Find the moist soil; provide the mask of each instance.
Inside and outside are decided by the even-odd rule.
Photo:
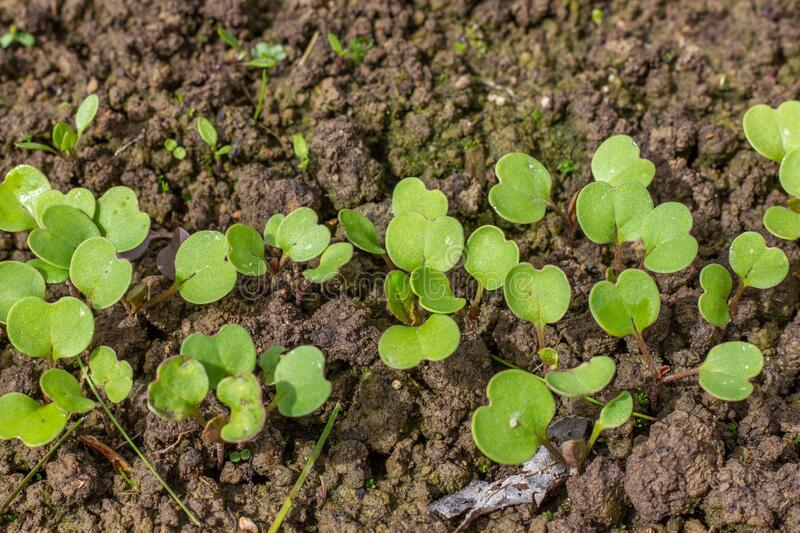
[[[797,246],[766,237],[787,252],[793,266],[787,279],[771,291],[746,290],[737,318],[722,332],[698,316],[699,271],[712,260],[727,264],[728,244],[743,230],[763,231],[761,217],[767,207],[782,200],[775,164],[756,154],[742,137],[741,116],[754,103],[776,104],[800,95],[800,12],[795,1],[682,0],[586,2],[553,0],[471,1],[313,0],[5,1],[0,4],[0,21],[36,35],[35,47],[0,50],[0,172],[25,162],[40,167],[60,190],[82,185],[97,193],[120,183],[136,190],[156,229],[223,229],[238,220],[261,228],[270,215],[308,205],[332,222],[339,208],[358,208],[384,231],[391,189],[399,179],[415,175],[445,192],[467,232],[485,223],[496,223],[519,243],[522,261],[560,266],[574,288],[570,313],[546,333],[567,368],[602,353],[618,359],[618,375],[602,399],[630,389],[640,410],[658,418],[658,423],[630,423],[605,435],[582,475],[573,476],[537,510],[530,505],[510,507],[475,520],[468,530],[513,532],[662,531],[800,531],[800,390],[800,326]],[[358,252],[335,286],[303,286],[297,264],[274,279],[244,279],[234,293],[217,303],[199,308],[176,299],[145,313],[130,315],[119,305],[98,315],[95,344],[109,344],[136,369],[133,393],[114,413],[209,531],[265,530],[274,518],[337,400],[344,406],[327,446],[288,515],[284,531],[450,531],[459,523],[429,515],[428,504],[479,479],[498,480],[516,469],[489,463],[472,444],[470,413],[485,401],[485,385],[501,367],[491,354],[533,371],[536,366],[536,332],[509,312],[498,293],[489,295],[476,322],[459,315],[464,340],[452,358],[400,373],[382,366],[376,348],[381,332],[392,323],[381,299],[382,261]],[[662,292],[661,318],[645,334],[657,363],[682,368],[698,364],[715,343],[745,339],[763,350],[766,362],[749,400],[726,404],[701,393],[695,382],[652,388],[634,343],[608,337],[593,321],[587,307],[588,292],[612,260],[608,250],[571,233],[555,214],[532,226],[507,224],[486,203],[496,159],[508,151],[529,152],[554,174],[554,199],[563,206],[590,177],[590,155],[603,139],[618,132],[632,135],[658,170],[651,189],[655,202],[681,201],[693,210],[700,255],[683,273],[655,276]],[[252,460],[218,468],[215,449],[202,444],[193,421],[178,425],[159,419],[146,407],[146,386],[163,360],[192,332],[214,333],[226,321],[244,325],[258,346],[316,344],[326,352],[333,397],[317,414],[294,420],[275,417],[249,447]],[[111,445],[133,466],[134,487],[117,475],[103,457],[70,438],[0,521],[7,531],[197,531],[97,411],[79,431]],[[44,141],[55,121],[72,116],[75,103],[94,90],[100,97],[101,107],[74,161],[15,149],[12,143],[30,136]],[[262,39],[283,44],[289,58],[271,73],[266,104],[258,122],[251,120],[260,72],[245,67],[215,33],[223,25],[250,47]],[[40,364],[14,352],[1,333],[0,394],[16,390],[36,396]],[[0,443],[0,495],[6,495],[45,452],[13,441]],[[216,169],[194,126],[198,115],[210,118],[233,152]],[[372,43],[361,64],[335,56],[324,37],[331,31],[347,44],[359,36]],[[160,240],[138,262],[135,275],[155,291],[166,286],[155,265]],[[0,234],[0,259],[28,259],[23,235]],[[297,170],[290,135],[303,133],[313,154],[307,171]],[[562,401],[558,415],[596,416],[594,405]],[[176,138],[189,154],[180,162],[162,147],[166,138]],[[625,249],[626,264],[637,265],[642,250]],[[594,6],[605,14],[599,25],[591,18]],[[202,408],[211,414],[222,407],[210,400]],[[454,286],[469,297],[464,280]]]

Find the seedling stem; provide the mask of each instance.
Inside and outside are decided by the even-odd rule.
[[[540,322],[534,327],[536,327],[538,338],[539,346],[539,350],[540,350],[546,347],[545,334],[545,327],[544,322]]]
[[[549,438],[545,437],[542,441],[542,445],[546,448],[552,457],[565,466],[569,466],[569,465],[564,457],[556,447],[550,442]]]
[[[731,317],[735,317],[738,312],[739,302],[742,295],[747,286],[740,278],[737,283],[737,288],[734,294],[730,300],[728,304],[729,308],[729,313]]]
[[[696,375],[699,371],[699,368],[692,368],[677,372],[666,377],[662,379],[662,382],[669,382],[676,381]]]
[[[614,261],[615,271],[617,274],[621,273],[624,269],[623,265],[621,251],[622,253],[622,243],[617,240],[617,241],[614,247]]]
[[[638,344],[642,356],[653,378],[654,382],[658,382],[658,374],[656,369],[649,349],[641,334],[636,327],[635,322],[633,325],[634,332],[634,336]]]
[[[481,301],[483,296],[484,288],[483,284],[479,281],[477,281],[476,293],[471,303],[468,314],[468,318],[471,320],[475,320],[478,316],[480,308]]]

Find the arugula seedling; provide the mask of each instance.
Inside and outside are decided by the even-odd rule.
[[[206,304],[219,300],[231,292],[235,286],[237,278],[237,270],[227,259],[229,247],[224,235],[218,232],[209,230],[202,230],[192,235],[182,243],[175,257],[175,281],[173,285],[184,300],[196,304]]]
[[[244,450],[231,452],[229,456],[230,461],[235,464],[241,462],[246,462],[252,457],[252,453],[247,447]]]
[[[297,166],[298,170],[305,170],[308,166],[310,153],[309,148],[303,135],[298,133],[299,134],[294,134],[292,138],[293,148],[295,155],[300,161]]]
[[[378,347],[381,359],[387,366],[397,369],[405,369],[412,368],[420,364],[423,360],[436,361],[444,360],[455,352],[460,342],[461,334],[457,324],[453,319],[446,315],[433,314],[421,326],[413,327],[396,325],[389,327],[381,336]]]
[[[202,116],[197,118],[197,129],[202,139],[210,148],[215,162],[219,165],[222,156],[229,154],[232,150],[232,146],[227,144],[217,149],[218,139],[218,134],[214,126],[209,120]]]
[[[614,360],[606,356],[596,356],[574,368],[563,371],[550,371],[545,376],[545,384],[554,392],[567,398],[586,396],[603,390],[612,380],[616,369]]]
[[[646,268],[656,273],[671,273],[679,271],[689,266],[696,256],[698,249],[697,240],[689,233],[693,224],[692,214],[684,204],[675,202],[667,202],[657,206],[646,215],[642,223],[642,239],[645,245],[645,257],[643,263]]]
[[[35,207],[38,199],[46,191],[52,189],[49,180],[42,172],[30,165],[20,165],[11,169],[5,176],[3,181],[0,185],[0,230],[11,232],[18,232],[31,230],[37,227],[35,216]]]
[[[91,238],[100,236],[101,232],[92,220],[83,212],[73,207],[66,205],[53,205],[45,212],[42,220],[44,227],[34,229],[28,236],[27,243],[30,250],[40,258],[48,263],[61,269],[69,270],[72,258],[78,246],[85,241]]]
[[[16,147],[27,150],[36,151],[46,151],[56,155],[64,155],[68,156],[74,153],[83,134],[93,121],[96,115],[99,105],[99,98],[94,94],[90,94],[81,103],[75,115],[75,130],[65,122],[57,122],[52,131],[52,146],[41,143],[26,141],[15,143]]]
[[[261,386],[256,378],[250,372],[237,376],[230,376],[221,380],[217,387],[217,396],[220,402],[230,409],[230,415],[228,421],[220,430],[220,436],[224,442],[245,442],[255,437],[263,428],[266,421],[267,413],[263,403]]]
[[[256,364],[256,347],[249,332],[240,325],[226,324],[220,328],[219,332],[215,335],[208,336],[201,333],[194,333],[185,339],[181,347],[180,355],[191,357],[200,362],[205,369],[210,387],[214,390],[224,378],[240,376],[248,373],[252,373]]]
[[[477,286],[475,296],[471,303],[469,316],[474,319],[477,315],[484,290],[493,291],[503,286],[508,273],[519,261],[519,248],[514,240],[506,240],[503,231],[493,225],[486,225],[478,228],[471,234],[466,243],[464,269],[477,280]]]
[[[40,387],[45,396],[50,399],[63,410],[69,413],[85,413],[92,410],[95,406],[95,402],[85,397],[82,392],[80,384],[76,378],[71,374],[64,370],[56,368],[51,368],[40,375]]]
[[[134,249],[144,242],[149,233],[151,221],[148,214],[140,210],[136,193],[130,188],[123,186],[115,186],[106,191],[97,201],[94,221],[104,236],[113,243],[118,252],[126,252]]]
[[[227,255],[227,259],[236,269],[239,273],[250,276],[261,276],[267,272],[267,265],[265,257],[264,239],[258,231],[251,227],[241,223],[237,223],[228,228],[225,235],[229,249]]]
[[[732,277],[726,268],[716,263],[712,263],[703,268],[700,274],[700,284],[703,290],[698,300],[698,308],[702,317],[710,324],[722,328],[731,321],[728,305],[728,299],[733,287]]]
[[[341,209],[338,214],[338,219],[344,230],[346,238],[356,247],[371,254],[383,256],[386,254],[386,250],[380,245],[374,223],[368,218],[355,210],[349,209]]]
[[[660,312],[660,295],[655,281],[645,272],[637,269],[627,269],[620,274],[615,284],[605,280],[601,281],[594,285],[589,296],[589,305],[591,313],[597,323],[609,334],[615,337],[633,336],[637,341],[643,358],[654,379],[657,379],[657,372],[649,350],[643,338],[643,331],[656,321]]]
[[[202,363],[190,357],[182,356],[173,356],[163,361],[158,367],[155,380],[148,387],[148,406],[151,411],[160,417],[179,422],[189,418],[195,419],[204,427],[206,423],[199,410],[199,406],[208,393],[209,387],[209,379]]]
[[[315,411],[325,403],[329,397],[332,389],[332,383],[324,377],[325,356],[316,346],[300,346],[279,357],[276,365],[265,374],[269,374],[272,379],[266,383],[275,386],[276,390],[275,397],[273,401],[282,415],[289,417],[299,417],[307,415]]]
[[[321,284],[331,279],[337,275],[340,268],[346,264],[351,260],[353,253],[353,246],[348,242],[340,242],[329,245],[321,255],[319,265],[315,268],[303,270],[303,276],[311,282]]]
[[[18,44],[27,48],[33,46],[36,41],[35,37],[31,34],[26,32],[20,31],[15,24],[11,24],[7,32],[0,36],[0,48],[7,49],[13,45]]]
[[[448,279],[445,274],[427,266],[422,266],[412,272],[410,278],[411,289],[418,298],[421,307],[433,313],[450,314],[457,312],[466,304],[465,299],[454,296]]]
[[[54,403],[43,404],[20,392],[11,392],[0,397],[0,439],[7,440],[18,438],[28,447],[37,447],[47,444],[57,437],[66,426],[70,414]]]
[[[331,237],[330,230],[324,225],[318,223],[318,215],[313,209],[306,207],[299,207],[283,218],[276,218],[277,215],[268,220],[265,230],[265,235],[274,230],[274,244],[283,251],[279,264],[279,269],[290,259],[296,262],[303,262],[308,261],[318,256],[328,247]],[[279,220],[276,228],[270,224],[274,224],[273,219]],[[273,239],[270,237],[265,237],[266,242]]]
[[[92,351],[89,358],[90,379],[99,387],[104,390],[106,396],[111,402],[116,404],[121,402],[127,398],[133,386],[133,369],[127,361],[117,359],[116,351],[107,346],[101,346]]]
[[[616,428],[621,426],[626,423],[633,413],[633,398],[629,391],[624,391],[610,401],[602,408],[598,419],[594,424],[593,429],[585,450],[584,460],[593,447],[603,430]]]
[[[579,224],[585,235],[592,241],[598,244],[612,244],[614,251],[614,265],[618,275],[623,269],[620,246],[624,243],[641,239],[644,219],[653,209],[653,202],[646,188],[637,181],[624,181],[615,187],[604,181],[596,181],[585,186],[579,193],[576,203],[576,213]]]
[[[168,138],[164,143],[164,148],[173,155],[174,158],[180,161],[184,160],[187,154],[184,147],[179,145],[177,140],[173,138]]]
[[[49,303],[38,297],[32,296],[19,300],[11,307],[7,317],[7,335],[13,346],[30,357],[47,359],[52,367],[57,359],[78,355],[86,349],[91,342],[94,332],[94,318],[89,308],[81,301],[72,297],[63,297],[56,302]]]
[[[615,187],[628,182],[635,182],[645,187],[649,186],[655,174],[655,165],[650,161],[640,157],[640,150],[637,144],[629,135],[614,135],[603,142],[594,153],[591,164],[592,175],[597,182],[606,182]]]
[[[116,248],[110,240],[102,237],[93,237],[80,244],[76,249],[72,258],[69,271],[70,279],[74,287],[87,297],[94,309],[105,309],[116,303],[125,295],[131,282],[133,271],[133,267],[129,261],[118,258]]]
[[[351,59],[356,65],[360,65],[365,59],[368,52],[373,46],[373,42],[369,37],[358,35],[350,43],[346,49],[339,38],[334,34],[330,32],[327,35],[328,42],[333,52],[340,58],[344,60]]]
[[[40,273],[31,265],[15,261],[2,261],[0,265],[0,324],[6,324],[9,311],[16,302],[26,297],[37,297],[44,300],[46,290],[45,281]]]
[[[564,214],[551,200],[552,179],[546,168],[536,159],[526,154],[515,152],[506,154],[499,159],[495,166],[495,173],[499,183],[490,188],[489,197],[489,203],[501,218],[513,223],[528,224],[537,222],[543,218],[547,207],[550,207],[569,222],[568,218]]]
[[[562,318],[568,309],[571,297],[571,288],[564,272],[556,266],[548,265],[538,270],[529,263],[520,263],[509,271],[504,282],[504,294],[506,302],[509,308],[518,318],[531,322],[537,331],[540,355],[543,349],[547,348],[545,338],[545,326],[556,322]],[[545,358],[552,359],[552,352],[543,352]]]
[[[384,281],[384,291],[387,303],[387,309],[401,322],[407,326],[414,326],[419,321],[416,315],[414,295],[412,290],[409,276],[404,272],[397,270],[393,270],[387,276]]]
[[[753,287],[759,289],[769,289],[779,284],[788,274],[789,264],[787,256],[779,247],[767,247],[765,239],[758,233],[749,231],[743,233],[736,237],[731,245],[729,253],[729,262],[733,271],[737,274],[738,278],[737,290],[729,303],[731,317],[736,315],[740,298],[746,287]]]

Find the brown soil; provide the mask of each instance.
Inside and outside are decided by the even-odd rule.
[[[223,0],[162,2],[7,0],[0,4],[0,22],[37,35],[35,48],[0,50],[0,172],[24,162],[39,166],[60,189],[81,185],[99,192],[118,183],[133,187],[158,228],[223,229],[238,219],[260,227],[270,215],[305,205],[332,221],[338,208],[356,207],[386,228],[389,192],[401,177],[416,175],[445,192],[468,232],[483,223],[499,224],[519,242],[522,260],[563,267],[574,289],[570,314],[546,333],[570,367],[596,354],[614,354],[620,365],[609,395],[647,390],[648,379],[634,344],[608,338],[593,321],[587,307],[588,292],[612,259],[606,250],[569,234],[554,214],[535,226],[513,226],[497,219],[485,200],[498,156],[512,150],[532,153],[554,173],[556,200],[562,204],[589,179],[589,154],[611,133],[630,133],[657,167],[653,199],[683,201],[693,210],[701,254],[683,273],[656,277],[663,294],[662,316],[646,335],[658,364],[686,367],[698,363],[712,345],[723,340],[747,340],[762,348],[767,362],[751,399],[733,404],[712,400],[691,383],[661,387],[655,395],[637,394],[638,408],[660,418],[654,425],[629,423],[604,437],[586,471],[545,502],[547,517],[527,506],[507,508],[476,520],[471,531],[546,532],[629,530],[686,531],[800,531],[800,472],[798,468],[800,343],[796,245],[767,238],[788,252],[793,273],[775,290],[746,292],[736,319],[722,334],[697,315],[698,271],[710,261],[727,262],[727,246],[741,230],[761,231],[764,208],[780,200],[775,165],[750,150],[741,132],[740,117],[754,102],[777,104],[800,94],[800,13],[794,0],[762,2],[712,0],[579,2],[554,0],[414,1]],[[337,292],[311,287],[303,301],[295,302],[298,268],[269,284],[248,280],[222,302],[200,308],[176,300],[139,316],[128,316],[120,306],[99,315],[96,344],[107,343],[136,368],[134,394],[114,412],[209,531],[236,531],[240,516],[268,528],[337,400],[345,406],[329,443],[287,519],[285,531],[446,531],[455,526],[428,515],[429,503],[478,479],[496,479],[514,470],[489,463],[471,442],[469,414],[485,400],[485,384],[498,369],[491,353],[533,369],[536,333],[508,312],[498,294],[489,296],[476,323],[461,322],[465,340],[451,359],[403,373],[385,368],[377,356],[377,339],[390,322],[379,293],[345,283]],[[327,353],[334,395],[321,411],[296,421],[276,417],[250,447],[251,461],[217,469],[214,450],[200,443],[192,421],[176,427],[147,412],[145,388],[160,361],[176,352],[190,331],[213,332],[226,321],[243,324],[260,347],[314,343]],[[116,434],[107,432],[101,413],[93,413],[82,430],[116,448],[131,464],[141,489],[133,491],[99,455],[70,439],[0,521],[7,531],[196,531]],[[15,149],[12,143],[29,135],[46,140],[53,122],[74,112],[58,107],[96,90],[102,105],[75,162]],[[289,59],[273,72],[262,119],[251,120],[259,72],[244,68],[215,34],[224,25],[250,46],[261,39],[284,44]],[[8,348],[0,357],[0,394],[14,390],[36,395],[39,367]],[[0,442],[0,496],[8,493],[45,451]],[[218,174],[193,126],[198,113],[210,117],[233,150]],[[335,57],[324,37],[331,30],[346,43],[361,35],[375,43],[360,66]],[[290,135],[304,133],[313,155],[307,172],[296,170]],[[24,237],[0,233],[0,259],[26,259]],[[383,264],[358,253],[343,275],[353,284],[358,273],[383,271]],[[164,285],[155,266],[156,246],[136,266],[139,274],[155,287]],[[596,415],[588,403],[567,402],[558,414]],[[181,163],[162,148],[170,136],[188,149]],[[606,17],[598,27],[591,19],[591,7],[602,7]],[[630,249],[625,259],[635,265],[637,250]],[[180,432],[191,432],[168,452]]]

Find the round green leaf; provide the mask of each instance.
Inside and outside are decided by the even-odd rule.
[[[15,261],[2,261],[0,265],[0,324],[6,324],[8,312],[15,303],[23,298],[33,296],[43,299],[45,295],[45,281],[39,272],[28,264]]]
[[[470,236],[466,243],[464,268],[487,290],[492,291],[502,287],[508,273],[519,261],[519,250],[517,244],[512,240],[506,240],[503,231],[493,225],[486,225],[475,230]]]
[[[627,269],[620,274],[615,285],[605,280],[599,282],[592,288],[589,298],[589,304],[592,315],[600,326],[609,334],[616,337],[624,337],[638,332],[642,332],[657,320],[660,310],[660,295],[655,281],[645,272],[637,269]]]
[[[295,262],[307,261],[321,254],[329,244],[331,236],[330,231],[326,226],[318,224],[318,216],[314,210],[306,207],[302,207],[293,211],[283,219],[277,229],[275,240],[278,247],[282,249],[285,254]]]
[[[643,222],[646,216],[653,208],[653,202],[646,188],[638,182],[626,181],[615,187],[601,181],[588,184],[579,193],[576,204],[576,214],[582,230],[589,239],[598,244],[617,243],[638,240],[641,235]]]
[[[49,443],[59,435],[66,425],[69,414],[54,403],[42,404],[24,394],[16,392],[11,392],[0,397],[0,439],[7,440],[18,437],[27,447],[37,447]]]
[[[720,344],[711,349],[706,359],[699,368],[699,384],[707,392],[717,398],[728,401],[740,401],[748,397],[753,392],[753,387],[749,380],[759,374],[763,366],[763,357],[761,351],[754,345],[746,342],[734,341]]]
[[[94,332],[94,318],[89,308],[81,301],[72,297],[64,297],[53,303],[48,303],[37,297],[26,297],[15,303],[8,313],[7,333],[10,341],[18,350],[32,357],[46,358],[52,361],[62,358],[75,356],[85,350],[91,342]]]
[[[763,218],[763,222],[766,229],[773,235],[782,239],[793,240],[800,238],[800,215],[792,210],[782,206],[773,206],[768,209]]]
[[[338,218],[344,229],[347,239],[355,246],[369,253],[377,255],[382,255],[387,252],[379,243],[376,229],[371,220],[357,211],[350,209],[343,209],[339,211]]]
[[[392,198],[392,213],[396,216],[409,212],[419,213],[429,219],[433,219],[447,214],[448,208],[448,202],[443,192],[438,190],[428,190],[425,185],[420,179],[413,177],[402,179],[395,187]]]
[[[514,369],[500,372],[491,379],[487,387],[487,394],[489,405],[479,407],[474,413],[472,420],[472,433],[476,444],[482,453],[494,461],[503,464],[520,464],[528,461],[547,438],[547,429],[555,413],[555,401],[549,390],[536,376],[521,370]]]
[[[303,273],[304,277],[315,283],[323,283],[331,279],[338,274],[340,268],[351,260],[353,253],[353,246],[348,242],[338,242],[330,245],[322,254],[318,267],[305,270]]]
[[[219,332],[215,335],[208,336],[201,333],[195,333],[186,338],[181,347],[181,355],[191,357],[200,362],[205,369],[210,387],[215,389],[221,380],[227,377],[238,376],[253,372],[256,364],[256,348],[251,336],[247,330],[240,325],[232,324],[226,324],[220,328]]]
[[[104,236],[112,242],[119,252],[129,251],[140,245],[148,235],[150,227],[150,216],[139,210],[138,199],[134,191],[127,187],[117,186],[110,189],[105,193],[98,200],[94,219]]]
[[[431,220],[418,212],[406,211],[392,219],[387,227],[386,238],[386,246],[389,257],[397,266],[409,272],[423,265],[445,272],[454,267],[460,259],[464,249],[464,237],[462,225],[456,218],[444,216]]]
[[[606,356],[596,356],[574,368],[562,371],[551,371],[545,375],[545,382],[552,391],[562,396],[569,397],[578,397],[593,394],[602,390],[612,381],[615,371],[615,365],[614,360]]]
[[[571,295],[571,289],[565,273],[558,267],[548,264],[539,271],[529,263],[520,263],[509,271],[504,283],[504,295],[507,303],[512,312],[518,317],[531,322],[540,327],[557,322],[563,317],[569,306]]]
[[[721,265],[712,263],[703,268],[700,274],[700,282],[703,292],[698,300],[698,308],[700,313],[707,322],[718,327],[723,327],[730,322],[728,301],[733,285],[732,278],[728,270]]]
[[[645,246],[645,254],[644,266],[651,271],[661,273],[669,273],[676,272],[685,268],[693,261],[697,254],[698,244],[695,238],[689,234],[693,224],[692,214],[684,204],[675,202],[667,202],[657,206],[645,216],[642,227],[642,236]]]
[[[199,406],[209,391],[209,381],[203,366],[199,361],[186,356],[176,356],[164,360],[158,367],[156,380],[148,386],[148,407],[153,413],[164,418],[176,421],[181,421],[187,418],[197,416]]]
[[[609,429],[619,427],[626,423],[633,413],[633,398],[629,391],[624,391],[607,403],[602,409],[597,423],[599,424],[602,429]]]
[[[99,100],[96,94],[90,94],[81,103],[76,113],[75,119],[77,131],[77,135],[81,136],[94,119],[99,105]]]
[[[68,270],[74,253],[78,246],[87,239],[101,235],[100,231],[86,214],[76,208],[65,205],[53,205],[44,213],[43,220],[44,228],[36,228],[28,235],[28,247],[41,259],[59,268]]]
[[[266,419],[266,411],[263,403],[261,386],[255,377],[250,372],[242,375],[227,377],[220,381],[217,390],[217,396],[220,402],[227,406],[230,410],[230,416],[228,422],[222,427],[220,435],[225,442],[243,442],[252,439],[263,429]]]
[[[117,251],[111,241],[102,237],[93,237],[80,244],[75,251],[70,266],[70,280],[75,287],[91,301],[92,306],[96,309],[104,309],[116,303],[125,295],[131,282],[133,269],[129,261],[117,257]]]
[[[275,369],[274,379],[278,409],[282,415],[292,417],[300,417],[311,413],[320,407],[330,396],[332,385],[324,376],[325,359],[322,352],[314,346],[300,346],[281,357]]]
[[[655,166],[651,161],[639,157],[640,150],[637,144],[629,135],[615,135],[605,140],[594,153],[591,164],[592,173],[596,181],[606,182],[615,187],[627,182],[637,182],[646,188],[651,183],[656,171]]]
[[[779,175],[781,184],[785,191],[789,194],[795,197],[800,197],[800,149],[796,149],[785,156],[781,162]],[[797,119],[800,120],[800,115]]]
[[[38,258],[35,258],[27,261],[27,264],[36,269],[43,278],[47,284],[53,284],[64,283],[69,277],[69,271],[50,264],[43,260]]]
[[[282,214],[276,214],[271,216],[266,223],[263,235],[265,243],[273,247],[277,247],[276,238],[278,228],[284,219],[286,217]]]
[[[785,154],[792,152],[800,147],[800,101],[785,101],[776,110],[765,104],[755,105],[748,110],[743,117],[743,126],[746,137],[755,150],[765,157],[777,162],[781,162]]]
[[[38,198],[35,205],[35,217],[39,226],[44,226],[43,216],[47,209],[54,205],[67,205],[75,208],[85,213],[89,218],[93,218],[96,210],[96,201],[92,192],[84,188],[73,188],[66,195],[55,189],[51,189],[43,192]]]
[[[242,274],[252,276],[261,276],[267,272],[267,266],[265,258],[264,240],[257,230],[244,224],[236,223],[226,231],[226,238],[229,248],[227,256],[229,262]]]
[[[514,223],[526,224],[536,222],[544,216],[546,208],[550,203],[552,180],[550,174],[544,166],[534,158],[524,153],[507,153],[496,162],[495,171],[499,183],[493,186],[489,193],[489,202],[501,218]]]
[[[422,266],[416,269],[411,273],[410,280],[412,290],[419,298],[420,305],[427,310],[434,313],[451,314],[461,309],[465,305],[466,299],[454,297],[447,275],[429,267]]]
[[[203,230],[192,235],[182,243],[175,258],[176,283],[180,285],[179,291],[182,298],[191,303],[200,304],[206,304],[221,299],[233,290],[237,279],[237,269],[227,261],[228,246],[224,235],[218,232],[209,230]]]
[[[384,281],[384,291],[387,302],[387,308],[396,318],[405,324],[411,324],[415,305],[413,292],[411,288],[410,279],[406,273],[398,270],[394,270],[389,273]]]
[[[101,346],[92,351],[89,361],[89,366],[92,381],[105,392],[108,399],[114,403],[119,403],[128,397],[133,385],[133,369],[127,361],[117,359],[116,351],[107,346]]]
[[[85,413],[92,410],[95,406],[95,402],[85,397],[82,392],[80,385],[76,378],[70,373],[58,368],[51,368],[43,373],[40,377],[40,386],[43,393],[62,409],[70,413]]]
[[[739,277],[744,286],[750,286],[760,289],[767,289],[778,285],[788,274],[789,263],[785,253],[778,247],[767,247],[765,239],[759,234],[755,232],[745,232],[734,239],[729,252],[729,261],[732,269]]]
[[[40,195],[51,188],[49,181],[43,173],[31,165],[19,165],[9,170],[0,186],[0,230],[11,232],[27,231],[36,227],[36,221],[34,217],[36,203]]]
[[[445,359],[454,353],[460,342],[461,335],[458,326],[454,320],[446,315],[434,314],[428,318],[426,322],[417,327],[393,326],[384,331],[378,345],[380,357],[387,366],[397,369],[405,369],[415,367],[424,360],[437,361]]]

